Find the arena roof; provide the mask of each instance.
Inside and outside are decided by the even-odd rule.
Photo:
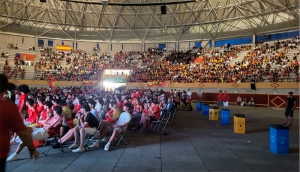
[[[193,40],[206,40],[217,39],[225,37],[238,37],[251,36],[254,34],[263,34],[271,32],[277,32],[289,30],[294,30],[299,28],[299,0],[187,0],[183,2],[176,0],[109,0],[108,5],[103,5],[100,0],[49,0],[45,3],[41,3],[40,0],[0,0],[0,32],[10,32],[44,37],[70,39],[75,39],[120,42],[169,42]],[[161,6],[166,5],[166,14],[161,14]]]

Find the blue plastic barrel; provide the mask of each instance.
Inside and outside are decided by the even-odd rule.
[[[202,104],[202,115],[207,116],[209,115],[209,104]]]
[[[272,124],[270,127],[270,151],[276,154],[288,154],[289,152],[289,128],[288,126],[284,126],[281,124]]]
[[[198,101],[196,105],[197,107],[197,111],[202,111],[202,104],[199,100],[199,103]]]
[[[221,112],[221,125],[230,125],[230,110],[226,109],[222,109]]]

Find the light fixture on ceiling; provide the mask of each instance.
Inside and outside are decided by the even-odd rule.
[[[101,3],[104,5],[108,5],[108,0],[101,0]]]

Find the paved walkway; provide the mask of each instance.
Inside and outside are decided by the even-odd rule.
[[[92,149],[82,153],[73,153],[66,147],[66,153],[62,153],[57,150],[52,149],[47,157],[43,155],[35,162],[29,160],[29,155],[27,150],[23,150],[21,154],[22,160],[7,163],[7,171],[11,171],[32,172],[36,171],[45,172],[51,171],[57,172],[62,171],[66,172],[85,171],[95,172],[118,171],[139,171],[143,172],[176,171],[193,171],[197,172],[208,171],[282,171],[299,171],[299,112],[295,112],[295,119],[293,127],[290,130],[290,154],[286,155],[278,155],[274,154],[269,151],[269,125],[276,123],[283,123],[284,110],[276,110],[268,108],[230,107],[232,120],[235,113],[241,113],[246,115],[246,134],[235,134],[233,131],[233,125],[227,126],[221,126],[219,121],[209,121],[207,116],[202,116],[200,112],[190,112],[178,111],[177,116],[177,123],[172,124],[173,129],[171,134],[166,136],[149,132],[141,134],[136,131],[129,131],[126,135],[126,140],[130,142],[127,147],[123,145],[117,148],[112,147],[111,152],[104,152],[103,149]],[[16,150],[16,146],[12,146],[12,151]]]

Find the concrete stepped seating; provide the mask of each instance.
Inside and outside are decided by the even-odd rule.
[[[249,52],[251,52],[251,50],[245,50],[247,51],[242,51],[236,55],[238,55],[238,57],[232,60],[231,60],[229,64],[232,66],[236,63],[234,62],[242,62],[244,58],[247,54]]]

